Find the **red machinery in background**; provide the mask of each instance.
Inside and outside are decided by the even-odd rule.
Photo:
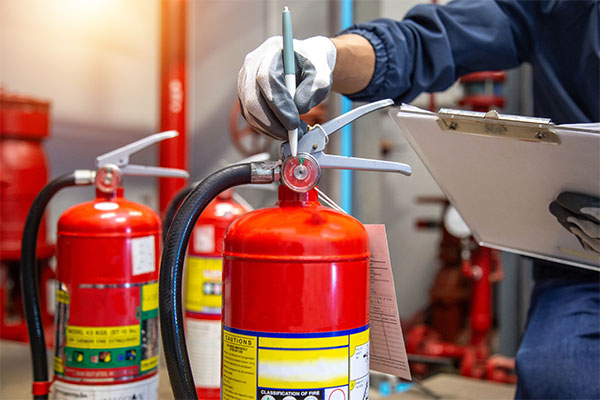
[[[27,341],[27,330],[21,298],[19,279],[20,269],[21,241],[27,213],[37,194],[45,186],[49,174],[47,160],[41,143],[49,134],[49,113],[50,103],[33,98],[8,93],[0,88],[0,338],[10,340]],[[48,297],[52,293],[51,280],[54,276],[49,262],[54,254],[54,246],[47,241],[45,221],[42,221],[38,238],[37,255],[42,305],[41,309],[43,322],[49,333],[52,333],[53,316],[49,308],[52,304]],[[52,343],[52,334],[48,336],[48,342]]]
[[[411,363],[411,369],[414,374],[427,375],[431,370],[430,364],[458,364],[459,373],[464,376],[501,382],[516,382],[514,371],[514,360],[498,355],[491,356],[492,352],[490,343],[493,324],[492,303],[492,285],[503,277],[498,251],[476,245],[466,226],[454,208],[443,198],[420,198],[419,203],[437,203],[443,206],[444,222],[420,220],[416,225],[422,229],[442,229],[442,238],[440,244],[439,259],[442,265],[437,274],[430,293],[430,304],[425,320],[408,329],[406,336],[406,346],[409,358],[417,361]]]
[[[502,93],[503,84],[506,78],[506,73],[503,71],[482,71],[472,73],[462,76],[459,80],[464,89],[464,97],[459,100],[459,105],[471,109],[475,111],[486,112],[493,108],[503,108],[505,105],[505,99]]]

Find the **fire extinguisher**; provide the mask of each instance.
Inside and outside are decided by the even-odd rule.
[[[211,175],[193,189],[178,210],[168,233],[161,262],[159,297],[162,339],[172,390],[176,399],[197,398],[182,325],[183,311],[180,303],[185,252],[195,222],[210,202],[221,192],[235,186],[252,183],[263,184],[281,180],[278,203],[275,207],[253,211],[235,220],[227,230],[224,240],[221,393],[222,399],[250,399],[281,400],[289,396],[299,399],[344,399],[368,396],[369,373],[369,245],[366,231],[359,221],[340,211],[321,206],[318,201],[319,192],[316,188],[322,168],[329,168],[397,172],[410,176],[410,166],[399,163],[328,155],[323,152],[330,134],[365,114],[392,105],[393,101],[388,99],[362,106],[308,131],[298,143],[298,157],[291,157],[288,143],[281,144],[282,161],[232,165]]]
[[[46,206],[50,200],[60,189],[71,186],[96,185],[96,198],[92,201],[76,205],[65,211],[58,221],[57,248],[56,298],[53,397],[57,399],[78,398],[157,398],[158,376],[158,274],[161,233],[160,218],[152,209],[123,198],[122,175],[166,176],[187,178],[187,171],[128,164],[130,155],[154,143],[177,136],[177,132],[169,131],[150,136],[98,157],[96,161],[97,170],[78,170],[54,179],[37,196],[28,214],[23,237],[21,260],[23,266],[21,279],[23,298],[29,333],[34,377],[33,394],[35,399],[47,399],[51,383],[48,378],[45,343],[35,276],[35,250],[39,225]]]

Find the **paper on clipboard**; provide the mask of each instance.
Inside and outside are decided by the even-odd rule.
[[[585,124],[555,125],[544,119],[502,115],[491,112],[486,114],[466,111],[442,110],[436,114],[409,105],[390,110],[390,114],[450,201],[457,209],[481,245],[589,269],[600,269],[600,255],[583,250],[575,237],[561,226],[547,208],[560,192],[569,191],[600,197],[600,126]]]

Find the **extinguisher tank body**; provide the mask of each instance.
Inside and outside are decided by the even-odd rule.
[[[59,219],[57,241],[57,279],[55,329],[54,371],[55,375],[54,398],[134,398],[157,399],[158,331],[158,273],[161,229],[159,216],[149,208],[123,198],[123,189],[118,189],[115,193],[105,194],[98,191],[96,200],[71,207]]]
[[[188,352],[199,400],[220,400],[220,363],[222,287],[222,267],[223,237],[228,226],[237,218],[250,210],[233,200],[231,190],[223,193],[210,203],[198,219],[191,237],[188,253],[188,262],[186,282],[185,312],[186,324],[185,324]]]
[[[281,400],[290,396],[299,399],[362,399],[368,396],[369,346],[369,243],[365,228],[351,216],[319,205],[315,190],[298,194],[280,185],[278,206],[251,212],[234,221],[226,232],[224,244],[223,285],[222,399],[255,399]]]

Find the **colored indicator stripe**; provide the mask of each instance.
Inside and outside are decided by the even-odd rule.
[[[258,348],[260,349],[271,350],[294,351],[300,351],[321,350],[329,350],[333,349],[348,348],[348,344],[343,346],[327,347],[322,347],[316,348],[312,347],[308,348],[294,348],[284,347],[286,348],[278,347],[263,347],[259,346]]]
[[[369,328],[369,324],[368,324],[361,327],[347,330],[327,332],[303,333],[287,333],[265,332],[253,331],[234,328],[223,326],[223,329],[228,332],[251,336],[258,336],[262,338],[322,338],[351,335],[362,332]]]

